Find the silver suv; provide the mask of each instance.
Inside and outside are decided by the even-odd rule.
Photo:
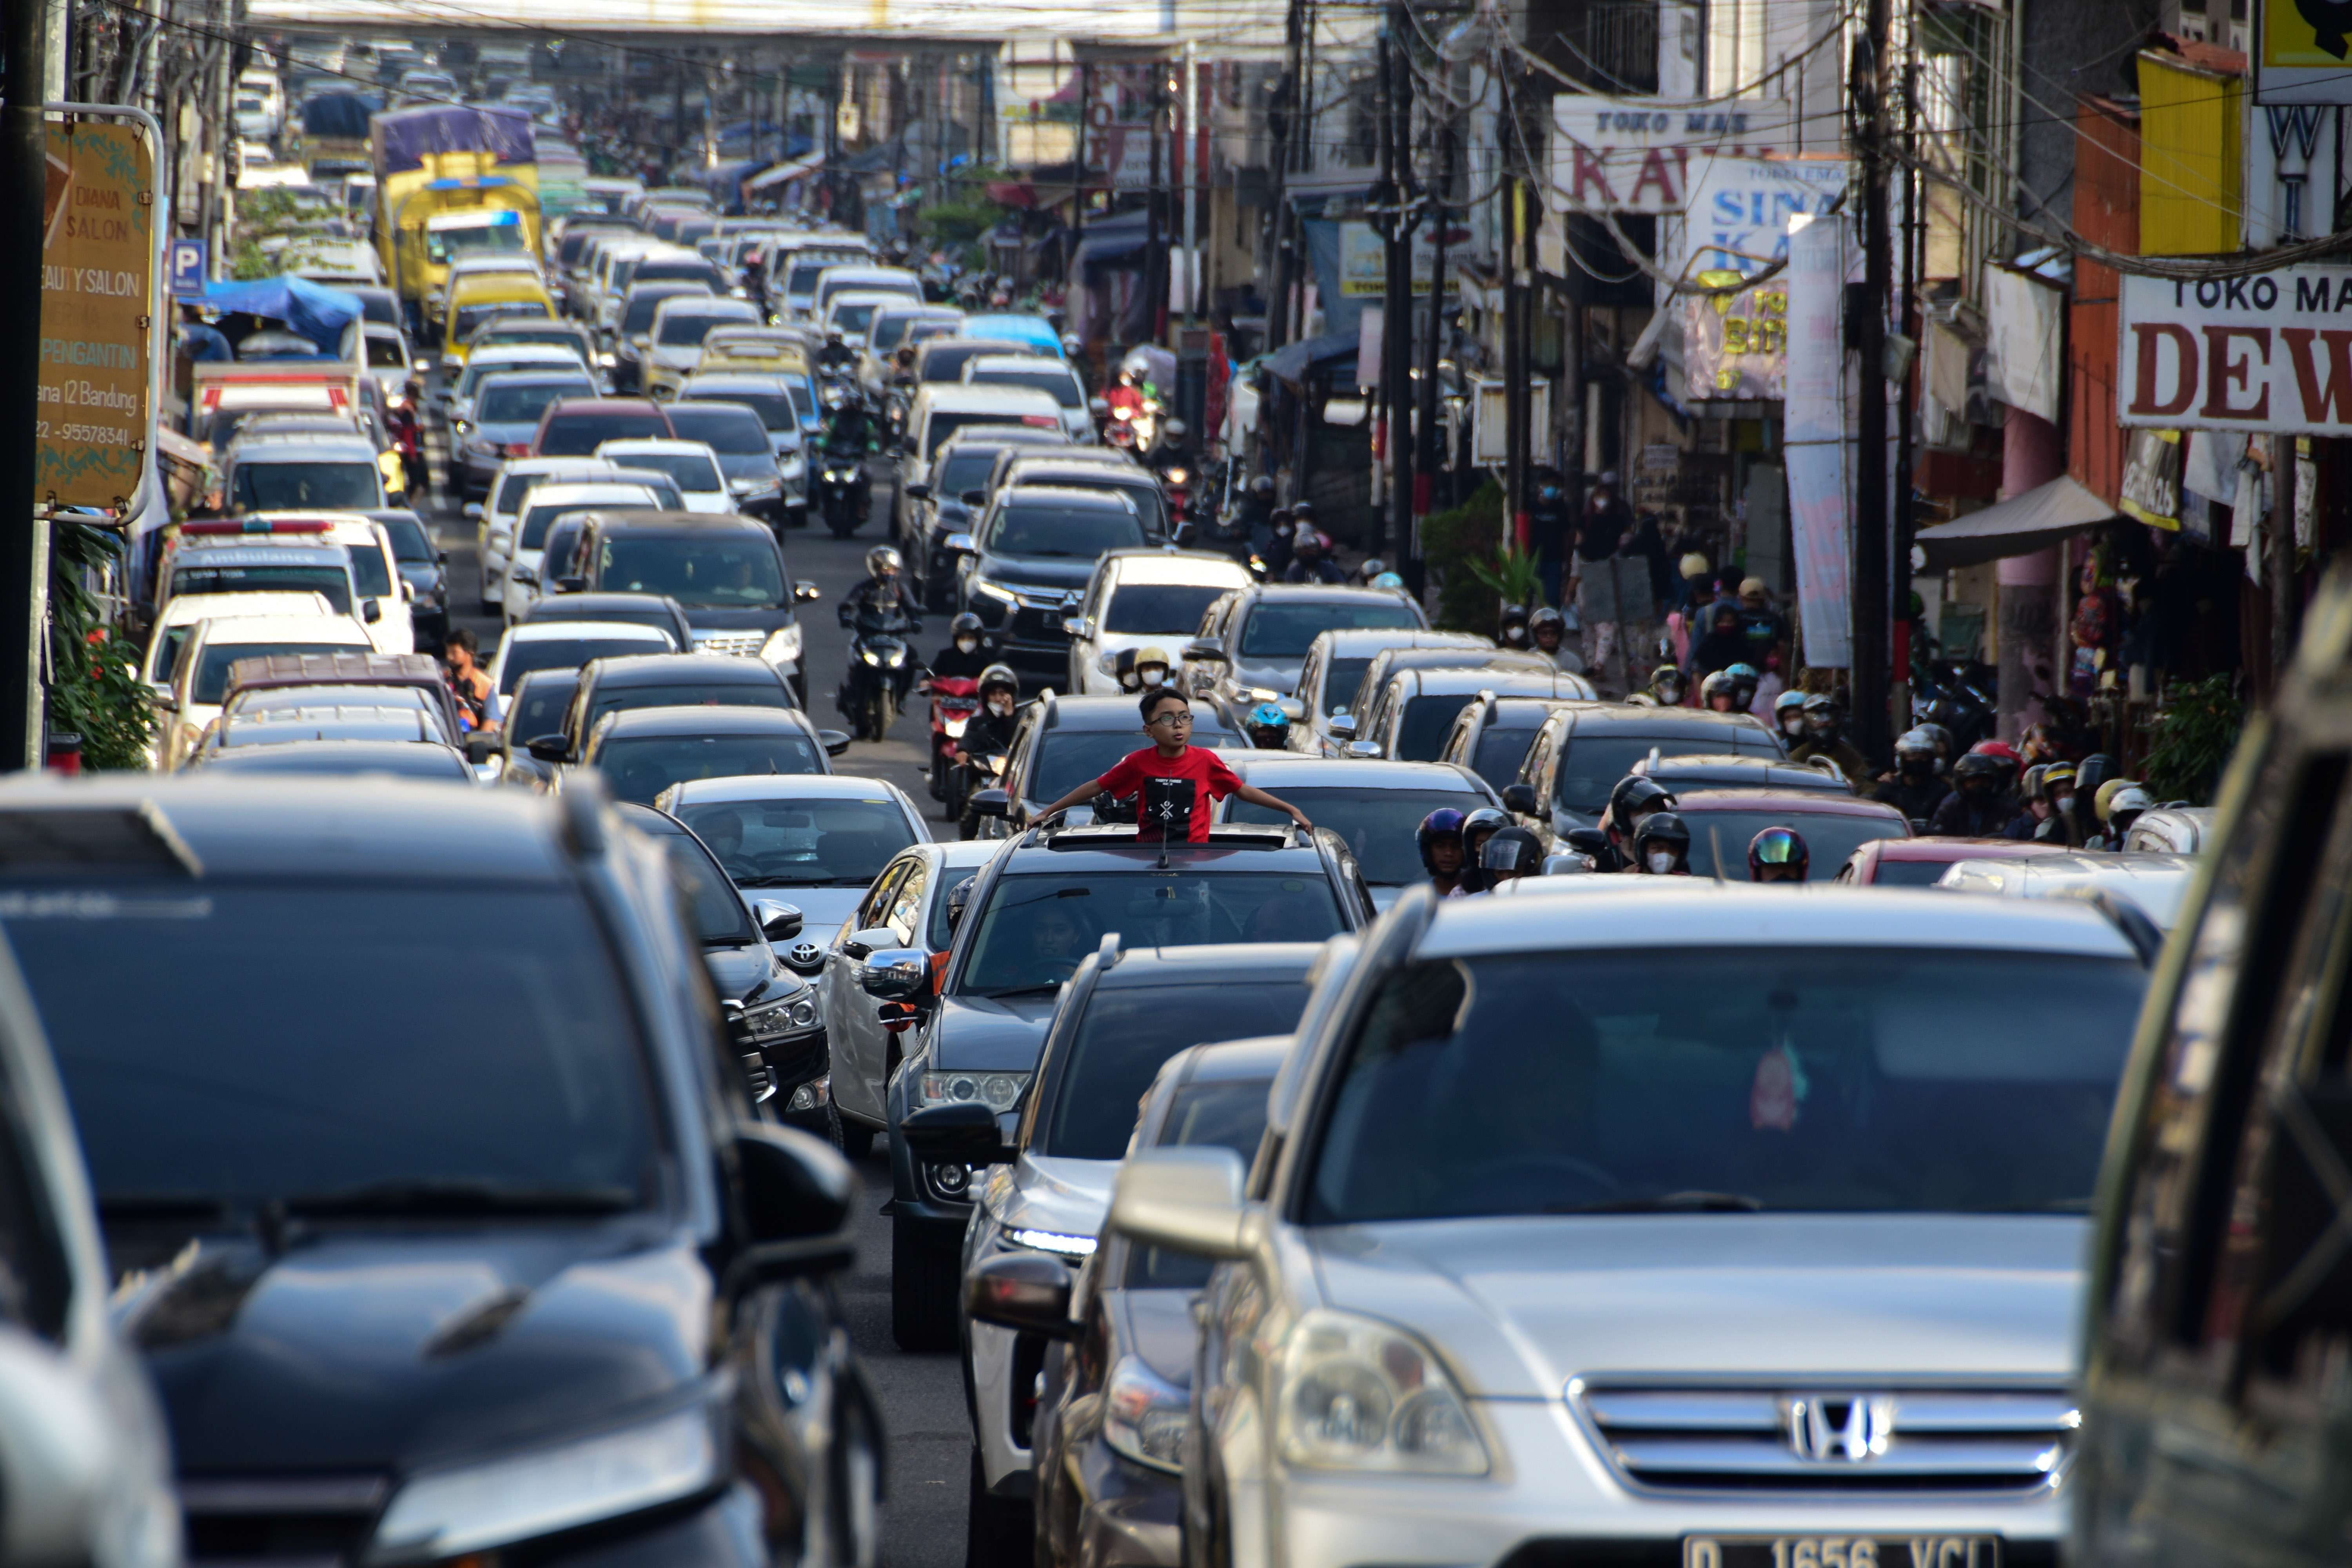
[[[1268,1132],[1254,1168],[1219,1147],[1140,1150],[1118,1177],[1109,1226],[1139,1242],[1226,1258],[1205,1293],[1184,1463],[1186,1562],[1256,1568],[1677,1562],[1688,1568],[1866,1568],[2051,1562],[2075,1415],[2070,1388],[2089,1203],[2108,1112],[2146,977],[2135,943],[2095,909],[1959,900],[1929,892],[1661,887],[1618,898],[1528,881],[1507,896],[1440,903],[1416,889],[1374,927],[1335,997],[1317,996],[1271,1097]]]

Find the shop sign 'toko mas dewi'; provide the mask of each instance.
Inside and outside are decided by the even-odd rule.
[[[2239,278],[2183,280],[2142,277],[2123,278],[2116,395],[2120,424],[2172,429],[2200,428],[2352,436],[2352,265],[2306,265]]]

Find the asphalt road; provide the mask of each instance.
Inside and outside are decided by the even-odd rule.
[[[855,1342],[884,1410],[887,1444],[884,1550],[887,1568],[960,1568],[963,1561],[967,1478],[971,1436],[953,1354],[907,1355],[892,1343],[888,1324],[889,1232],[878,1211],[890,1187],[887,1165],[878,1154],[860,1166],[865,1190],[859,1207],[857,1264],[839,1287]],[[834,709],[832,695],[845,671],[848,640],[832,608],[864,574],[863,553],[887,535],[887,481],[877,480],[875,519],[845,542],[820,525],[792,532],[785,547],[792,575],[819,584],[826,598],[803,608],[811,717],[821,727],[848,728]],[[906,791],[931,819],[935,837],[954,836],[929,795],[924,771],[929,733],[928,708],[919,702],[880,743],[854,742],[835,771],[888,779]],[[478,613],[478,566],[474,530],[451,504],[425,510],[448,557],[454,624],[472,628],[487,654],[495,648],[501,623]],[[928,656],[944,637],[946,616],[928,618],[919,647]]]

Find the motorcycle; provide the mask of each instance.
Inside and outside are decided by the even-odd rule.
[[[969,808],[971,796],[980,790],[1002,784],[1010,756],[1001,751],[976,755],[959,769],[957,817],[961,838],[970,840],[978,837],[979,817]]]
[[[847,676],[836,697],[837,710],[851,723],[856,738],[871,741],[883,740],[904,704],[915,668],[908,637],[920,631],[920,623],[898,608],[852,608],[845,605],[840,612],[843,626],[853,632]]]
[[[837,538],[849,538],[865,520],[870,509],[870,479],[861,457],[831,452],[820,448],[818,456],[817,500],[829,531]]]
[[[1193,508],[1193,473],[1182,460],[1171,454],[1169,458],[1156,467],[1156,476],[1161,487],[1169,512],[1171,541],[1180,543],[1192,542],[1190,536]]]
[[[931,676],[925,685],[931,699],[931,742],[929,785],[931,797],[945,804],[945,820],[955,821],[961,816],[962,792],[960,786],[961,769],[953,761],[971,718],[980,707],[978,682],[971,678]]]

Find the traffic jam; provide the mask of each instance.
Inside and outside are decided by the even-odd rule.
[[[491,93],[426,57],[354,129],[361,168],[286,182],[297,237],[281,274],[215,286],[174,332],[198,489],[131,562],[147,765],[0,784],[0,1563],[275,1568],[793,1563],[835,1568],[1845,1568],[2342,1562],[2347,1552],[2346,903],[2339,876],[2347,599],[2315,606],[2295,674],[2243,737],[2213,805],[2172,799],[2047,726],[2006,738],[1922,702],[1883,757],[1858,749],[1839,692],[1783,684],[1788,626],[1758,584],[1725,583],[1622,679],[1580,652],[1573,610],[1505,601],[1475,633],[1176,412],[1153,359],[1092,355],[1061,310],[804,206],[602,174],[548,205],[580,108],[524,79]],[[286,65],[240,83],[291,128],[349,78]]]

